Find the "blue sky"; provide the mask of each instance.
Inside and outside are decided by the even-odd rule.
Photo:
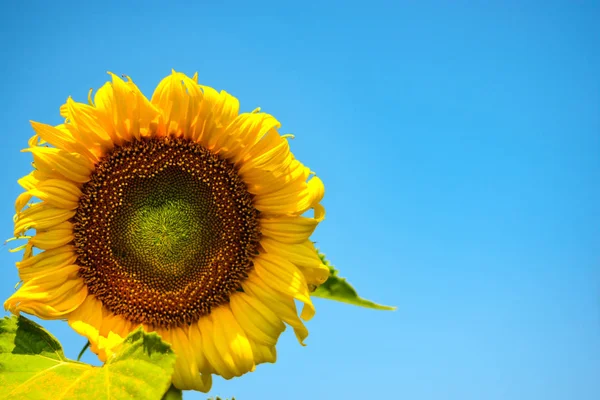
[[[15,181],[30,170],[30,155],[21,153],[32,133],[28,120],[60,124],[59,107],[69,95],[84,102],[89,88],[98,88],[108,79],[107,70],[130,76],[149,97],[154,87],[172,68],[190,74],[198,71],[201,82],[237,95],[245,112],[260,106],[283,122],[282,132],[297,135],[291,146],[297,157],[317,172],[326,184],[327,219],[315,232],[319,247],[366,298],[399,306],[396,312],[371,311],[318,299],[306,347],[299,346],[289,330],[280,340],[277,363],[259,366],[255,372],[231,381],[216,379],[211,394],[246,399],[404,398],[409,399],[597,399],[600,395],[600,163],[598,155],[600,148],[600,8],[590,2],[519,1],[493,2],[374,2],[243,2],[158,5],[150,1],[139,7],[108,1],[88,3],[4,2],[0,41],[2,75],[0,105],[2,116],[0,238],[12,237],[13,201],[21,190]],[[3,300],[13,292],[18,256],[5,248],[0,254],[0,296]],[[85,340],[73,333],[63,321],[43,323],[63,342],[68,356],[75,357]],[[186,393],[185,399],[204,399],[207,395]]]

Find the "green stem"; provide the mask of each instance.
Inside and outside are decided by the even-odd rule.
[[[78,360],[79,362],[84,353],[89,347],[90,346],[90,342],[89,339],[82,349],[79,354],[77,358],[77,362]]]

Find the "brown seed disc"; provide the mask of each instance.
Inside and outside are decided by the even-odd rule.
[[[92,295],[96,296],[109,310],[133,322],[166,327],[195,322],[213,308],[229,301],[229,295],[238,290],[253,266],[252,259],[256,254],[260,235],[257,210],[253,206],[251,195],[231,164],[198,144],[187,140],[168,138],[141,139],[115,148],[98,162],[89,182],[83,185],[81,198],[73,221],[80,274]]]

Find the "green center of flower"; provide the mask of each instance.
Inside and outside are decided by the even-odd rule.
[[[217,199],[212,199],[210,187],[205,183],[177,167],[170,166],[151,176],[133,178],[123,192],[121,205],[112,222],[111,236],[112,250],[120,264],[137,274],[151,274],[164,280],[164,287],[173,290],[177,284],[174,278],[194,273],[195,260],[204,258],[219,247],[220,234],[223,230],[223,221],[218,216],[219,207]]]
[[[90,180],[82,189],[83,194],[74,219],[75,242],[81,274],[90,291],[111,311],[137,323],[168,326],[190,323],[209,313],[212,308],[229,301],[229,295],[238,289],[252,267],[252,258],[256,254],[260,233],[258,227],[258,211],[253,207],[252,198],[233,166],[196,143],[178,139],[145,139],[116,148],[99,162]]]
[[[195,249],[202,246],[202,241],[194,240],[195,235],[201,232],[194,232],[194,226],[202,230],[202,223],[198,219],[193,205],[181,200],[160,199],[150,198],[146,203],[141,205],[134,211],[128,224],[128,238],[133,238],[130,242],[132,251],[145,262],[157,270],[164,270],[176,274],[185,272],[177,267],[181,265]],[[193,245],[198,242],[197,246]]]
[[[194,223],[186,223],[191,219],[195,219],[194,207],[185,201],[173,200],[158,200],[152,199],[146,204],[141,206],[133,215],[129,225],[130,235],[136,239],[132,241],[137,247],[140,256],[149,263],[156,264],[155,269],[162,269],[165,265],[177,264],[186,259],[185,255],[194,249],[193,242],[194,234],[192,226],[202,226],[202,224]],[[173,272],[177,272],[176,268]]]

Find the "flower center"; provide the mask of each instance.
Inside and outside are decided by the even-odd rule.
[[[229,295],[238,289],[252,267],[252,257],[256,254],[259,238],[258,211],[253,207],[252,198],[232,165],[196,143],[181,139],[144,139],[115,148],[98,163],[90,181],[82,187],[83,194],[75,218],[75,239],[81,275],[89,290],[110,310],[133,322],[167,327],[196,321],[215,307],[229,301]]]

